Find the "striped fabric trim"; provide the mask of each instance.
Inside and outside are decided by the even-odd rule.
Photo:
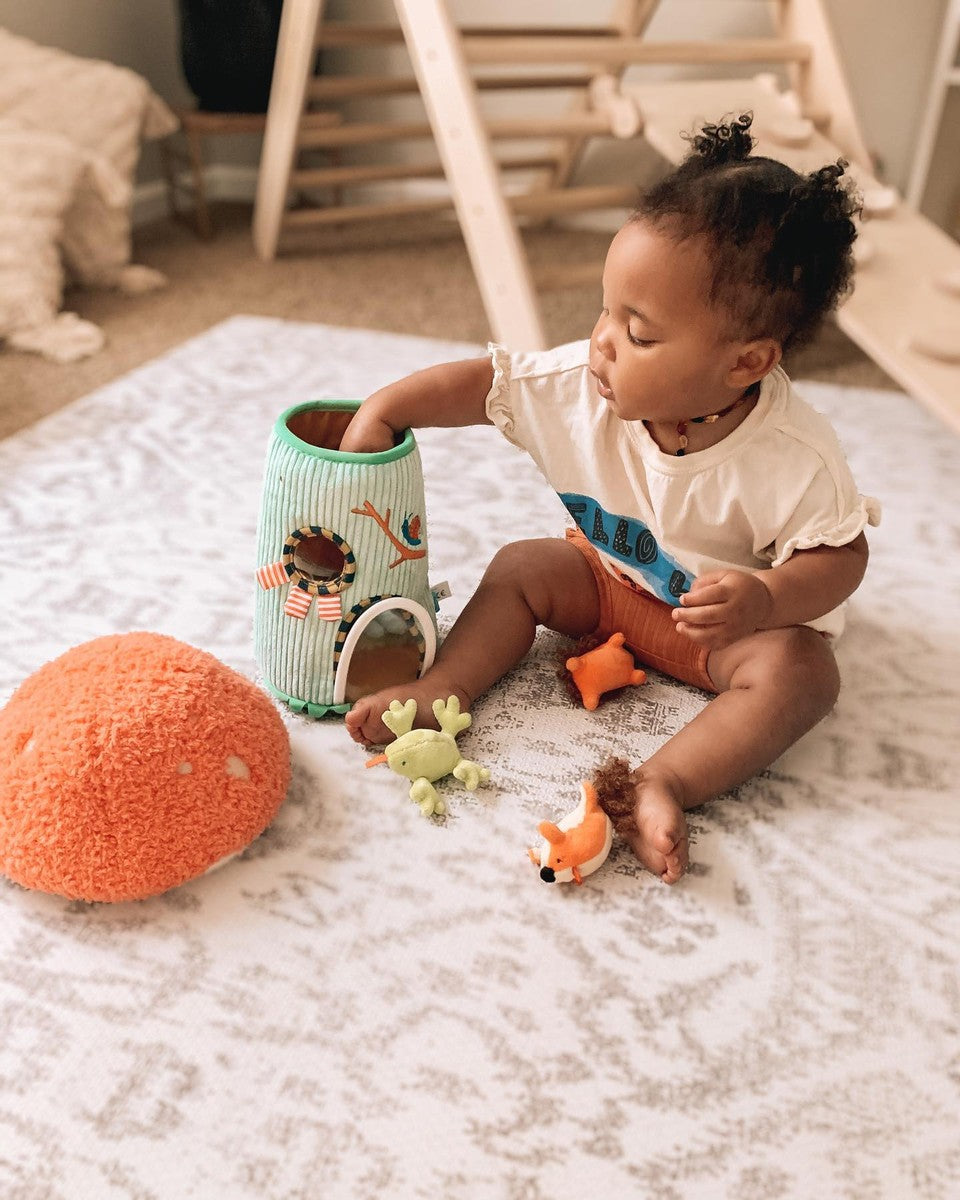
[[[316,604],[317,618],[326,621],[340,621],[342,613],[342,606],[339,593],[327,596],[321,595],[317,597]]]
[[[356,560],[350,545],[341,537],[333,531],[318,525],[301,526],[292,531],[283,546],[281,563],[289,577],[298,581],[300,585],[315,596],[334,595],[349,588],[352,584],[357,570]],[[340,550],[344,557],[344,567],[340,576],[321,582],[316,581],[296,568],[294,561],[295,552],[300,542],[311,537],[322,537],[334,543]]]
[[[346,639],[354,622],[367,608],[385,598],[380,595],[374,595],[365,599],[353,607],[343,619],[338,629],[334,644],[333,667],[335,673],[338,666]]]
[[[302,620],[309,610],[313,598],[310,593],[294,585],[290,589],[284,609],[286,615]]]
[[[288,581],[288,574],[282,561],[278,561],[259,568],[256,573],[256,577],[261,587],[265,590],[280,586]]]

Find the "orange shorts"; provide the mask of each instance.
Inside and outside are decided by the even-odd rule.
[[[598,553],[578,527],[566,530],[566,538],[582,552],[596,579],[600,603],[600,618],[596,633],[605,638],[617,632],[623,633],[627,644],[642,664],[704,690],[718,692],[707,671],[708,649],[695,643],[678,632],[671,617],[672,607],[644,590],[622,573],[615,577],[604,567]]]

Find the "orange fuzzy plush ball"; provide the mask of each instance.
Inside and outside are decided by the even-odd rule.
[[[289,739],[284,724],[270,700],[253,683],[205,652],[158,633],[133,633],[96,639],[71,649],[26,679],[0,713],[0,871],[22,886],[90,901],[121,901],[144,898],[183,883],[244,848],[269,824],[284,798],[290,779]]]

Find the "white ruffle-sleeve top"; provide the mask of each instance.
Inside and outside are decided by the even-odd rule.
[[[828,420],[798,397],[782,369],[776,368],[764,379],[756,406],[733,432],[709,449],[679,457],[662,452],[641,421],[624,421],[607,408],[588,369],[589,341],[580,341],[543,352],[513,354],[491,344],[494,377],[486,403],[487,416],[512,443],[529,453],[610,571],[623,573],[664,601],[675,604],[699,574],[723,568],[754,570],[777,567],[797,551],[822,545],[839,546],[849,543],[868,525],[879,524],[880,504],[858,491],[838,439]],[[835,637],[843,630],[843,605],[808,624]]]

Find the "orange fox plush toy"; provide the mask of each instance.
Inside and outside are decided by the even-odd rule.
[[[609,854],[612,845],[613,825],[604,811],[599,807],[596,790],[591,782],[585,781],[581,784],[581,801],[577,808],[557,824],[545,821],[537,827],[544,840],[538,852],[532,848],[528,851],[531,861],[540,868],[540,878],[547,883],[572,881],[579,885],[583,879],[601,866]]]

